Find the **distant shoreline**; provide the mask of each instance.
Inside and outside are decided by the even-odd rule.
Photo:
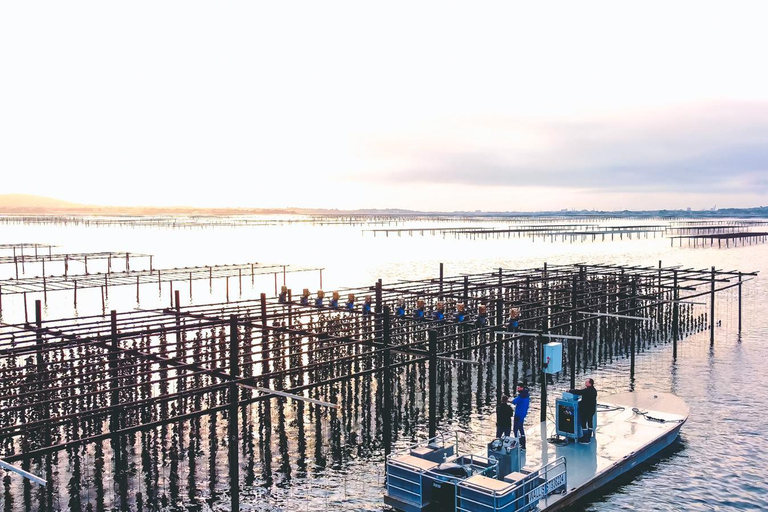
[[[74,205],[65,207],[59,206],[0,206],[0,215],[22,216],[27,215],[38,216],[155,216],[159,215],[178,216],[189,216],[193,215],[212,216],[283,215],[361,216],[429,217],[434,216],[479,217],[543,217],[547,216],[566,217],[620,217],[720,218],[737,217],[768,218],[768,207],[739,208],[693,211],[684,210],[604,211],[586,211],[498,212],[464,211],[441,212],[391,209],[344,210],[334,209],[286,208],[208,208],[186,207],[117,207]]]

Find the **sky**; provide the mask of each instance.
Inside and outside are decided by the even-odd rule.
[[[34,194],[85,204],[136,206],[391,208],[430,210],[534,211],[568,209],[602,210],[768,206],[768,67],[766,63],[768,4],[764,1],[698,2],[360,2],[175,1],[89,2],[0,2],[0,194]]]

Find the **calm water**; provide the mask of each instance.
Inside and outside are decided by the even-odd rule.
[[[555,243],[517,239],[475,240],[436,236],[373,236],[358,226],[271,226],[255,228],[199,228],[95,227],[48,225],[0,225],[0,243],[30,242],[59,245],[54,251],[72,253],[114,251],[154,254],[154,268],[254,262],[269,262],[325,268],[322,275],[324,290],[398,280],[436,277],[443,261],[446,275],[489,271],[496,268],[521,268],[560,263],[607,263],[657,266],[660,259],[665,266],[735,269],[762,273],[744,287],[743,332],[738,334],[736,290],[718,294],[716,340],[710,351],[708,331],[682,341],[677,361],[672,361],[671,346],[660,345],[637,356],[635,388],[675,392],[687,401],[692,413],[677,445],[629,476],[573,508],[580,511],[646,510],[768,510],[768,457],[761,441],[768,428],[768,379],[766,373],[768,326],[768,244],[726,249],[695,249],[671,247],[668,239],[655,238],[617,242]],[[302,478],[293,466],[291,484],[280,478],[278,436],[273,436],[275,481],[271,485],[263,483],[245,488],[242,500],[257,510],[381,510],[382,463],[374,458],[353,458],[341,467],[315,471]],[[101,313],[101,296],[97,290],[80,290],[76,309],[69,291],[49,293],[43,316],[50,319]],[[168,285],[143,288],[139,305],[134,287],[111,288],[105,309],[125,310],[168,306],[171,289]],[[492,405],[481,402],[468,415],[455,414],[440,425],[476,434],[492,432]],[[617,360],[590,373],[602,394],[630,389],[628,361]],[[220,281],[211,286],[195,282],[191,299],[185,284],[181,302],[201,304],[223,300],[224,286]],[[273,275],[247,282],[236,294],[248,298],[275,291]],[[20,296],[3,296],[3,322],[11,323],[23,320],[25,310]],[[307,287],[314,291],[319,287],[319,272],[288,274],[287,283],[294,291]],[[1,279],[13,277],[13,264],[0,266]],[[147,268],[148,264],[139,258],[131,261],[131,269]],[[46,274],[63,274],[63,268],[46,264]],[[60,489],[60,509],[67,510],[66,489]],[[27,277],[40,274],[37,265],[25,267]],[[417,420],[416,433],[426,430],[424,418]],[[22,511],[20,497],[15,497],[14,508]],[[91,262],[88,270],[99,271],[98,262]],[[567,385],[567,380],[553,389],[553,395]],[[71,274],[83,271],[70,262]],[[225,484],[226,469],[221,470],[221,483]],[[43,297],[28,296],[28,304]],[[535,408],[529,418],[539,417]]]

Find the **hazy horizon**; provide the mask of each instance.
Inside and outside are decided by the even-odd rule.
[[[416,213],[475,213],[492,214],[515,213],[529,214],[560,212],[579,212],[584,211],[593,212],[620,213],[624,211],[686,211],[686,209],[668,208],[637,210],[566,209],[554,210],[416,210],[412,209],[380,207],[372,206],[368,208],[352,209],[328,208],[315,208],[298,206],[276,207],[243,206],[239,207],[205,207],[190,205],[145,205],[113,206],[98,204],[75,203],[57,198],[40,196],[28,194],[0,194],[0,214],[4,210],[23,210],[36,211],[41,209],[54,211],[63,210],[71,211],[99,209],[107,211],[113,210],[117,211],[133,209],[154,211],[159,210],[200,210],[223,211],[231,210],[256,211],[262,210],[269,211],[385,211],[410,211]],[[753,209],[766,208],[760,204],[741,208],[733,208],[726,206],[696,210],[690,209],[690,213],[739,209]]]
[[[0,4],[0,167],[4,171],[0,193],[34,194],[84,204],[123,207],[401,209],[424,211],[485,211],[630,210],[740,208],[768,204],[768,71],[761,64],[768,37],[763,27],[768,5],[761,2],[650,2],[637,6],[601,1],[578,5],[561,2],[545,5],[499,2],[466,5],[394,3],[375,5],[351,2],[280,4],[237,2],[222,4],[140,1],[123,5],[91,1],[59,2]]]

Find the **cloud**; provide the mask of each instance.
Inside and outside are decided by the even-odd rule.
[[[609,192],[614,191],[695,193],[707,192],[764,194],[768,191],[768,103],[721,103],[670,108],[651,111],[627,111],[599,118],[533,119],[509,117],[471,117],[444,121],[440,125],[413,131],[409,137],[383,137],[365,144],[364,155],[372,167],[370,172],[349,178],[355,180],[395,182],[403,184],[432,183],[461,184],[480,186],[545,187]]]

